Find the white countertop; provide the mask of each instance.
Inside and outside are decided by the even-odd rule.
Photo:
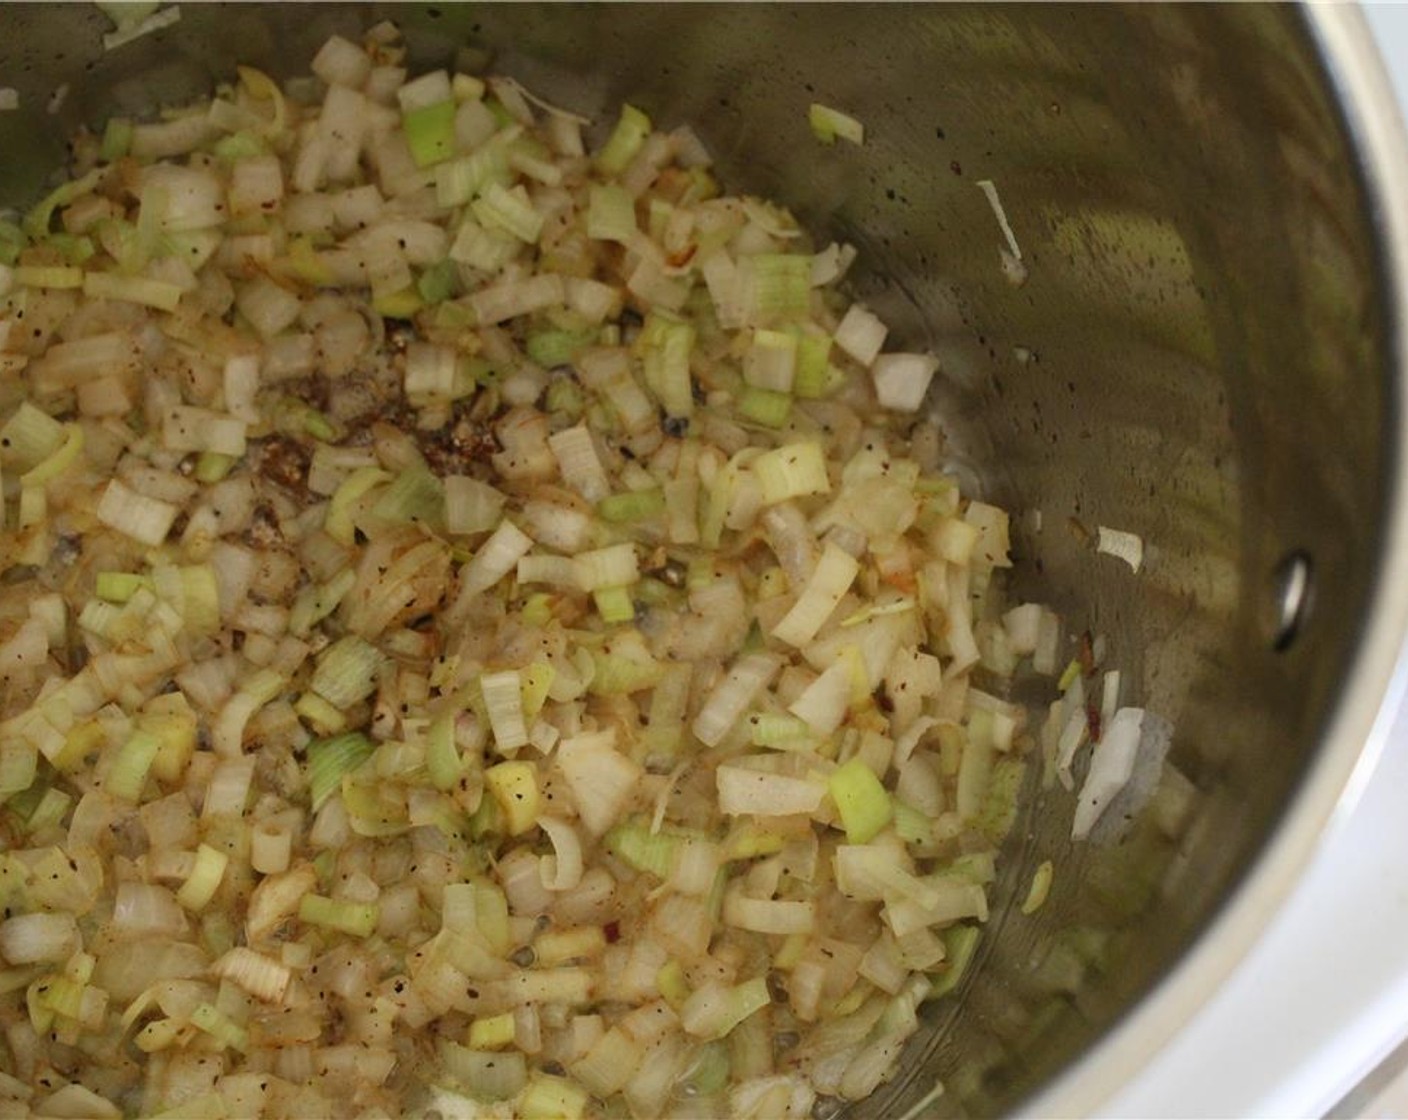
[[[1408,1114],[1408,1052],[1393,1053],[1408,1037],[1408,758],[1408,710],[1399,712],[1385,752],[1359,801],[1327,839],[1305,876],[1262,940],[1219,993],[1138,1078],[1107,1105],[1101,1115],[1112,1117],[1268,1117]],[[1408,108],[1408,5],[1370,4],[1364,10],[1385,59],[1401,105]]]

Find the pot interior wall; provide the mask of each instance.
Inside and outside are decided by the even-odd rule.
[[[635,101],[662,123],[693,122],[732,184],[788,202],[817,231],[854,242],[863,251],[854,289],[889,319],[900,344],[931,348],[944,362],[936,397],[956,466],[1017,515],[1017,593],[1049,602],[1106,641],[1108,663],[1125,671],[1125,697],[1174,721],[1173,767],[1154,806],[1116,846],[1071,846],[1069,797],[1035,790],[1014,840],[1004,898],[1020,900],[1034,863],[1051,857],[1058,871],[1049,903],[1032,918],[1010,905],[994,914],[975,981],[925,1011],[933,1025],[903,1077],[859,1112],[898,1117],[943,1077],[949,1091],[924,1114],[1008,1109],[1078,1056],[1168,970],[1255,860],[1306,771],[1352,653],[1375,573],[1392,400],[1372,226],[1349,139],[1301,12],[1272,6],[462,6],[187,5],[177,26],[103,54],[104,19],[92,5],[7,5],[0,74],[21,92],[21,111],[0,115],[7,204],[30,200],[63,157],[62,138],[76,125],[189,100],[244,61],[284,76],[302,72],[320,41],[391,16],[405,28],[417,65],[490,63],[544,95],[608,122],[620,99]],[[1274,650],[1277,565],[1298,551],[1313,564],[1315,608],[1287,649]],[[820,148],[805,125],[810,101],[843,107],[866,122],[865,147]],[[995,182],[1024,254],[1028,280],[1014,288],[998,268],[1001,233],[977,181]],[[1146,562],[1137,574],[1084,539],[1101,524],[1141,534]],[[62,84],[69,92],[54,116],[40,109]]]

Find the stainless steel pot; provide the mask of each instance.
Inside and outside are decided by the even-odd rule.
[[[1218,987],[1367,777],[1403,680],[1398,666],[1408,612],[1408,525],[1404,516],[1404,279],[1408,272],[1404,143],[1363,25],[1352,9],[1254,6],[497,6],[187,5],[178,25],[104,55],[104,18],[90,5],[7,5],[0,19],[0,83],[19,88],[22,110],[0,116],[5,202],[24,202],[62,158],[62,139],[75,125],[191,99],[246,61],[283,75],[301,71],[322,39],[391,16],[405,27],[418,64],[488,60],[547,96],[604,116],[622,97],[701,130],[731,182],[791,202],[808,222],[862,247],[860,289],[910,345],[931,347],[945,362],[937,399],[956,459],[972,465],[990,497],[1025,513],[1016,586],[1104,636],[1133,696],[1176,723],[1172,767],[1153,805],[1118,846],[1071,846],[1068,801],[1035,792],[1013,843],[1005,897],[1016,898],[1034,861],[1053,857],[1059,870],[1050,903],[1032,919],[1010,906],[994,915],[978,972],[958,999],[939,1002],[900,1079],[860,1112],[900,1117],[942,1078],[950,1090],[923,1115],[1009,1110],[1064,1116],[1094,1110]],[[852,110],[868,125],[863,149],[818,150],[804,123],[812,100]],[[1000,233],[976,180],[996,183],[1030,269],[1024,286],[1009,287],[999,269]],[[1148,551],[1138,574],[1089,548],[1084,532],[1102,523],[1141,533]],[[68,95],[53,116],[42,109],[63,85]]]

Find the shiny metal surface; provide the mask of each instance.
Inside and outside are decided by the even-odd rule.
[[[931,347],[945,362],[937,399],[956,461],[976,473],[989,497],[1043,521],[1020,536],[1016,587],[1103,636],[1133,699],[1175,722],[1174,768],[1155,805],[1118,846],[1071,846],[1067,800],[1036,791],[1013,843],[1005,894],[1020,899],[1034,862],[1051,857],[1059,869],[1049,904],[1032,919],[999,907],[963,998],[930,1006],[931,1029],[898,1080],[860,1113],[900,1117],[942,1078],[948,1089],[923,1115],[1013,1110],[1061,1116],[1092,1110],[1188,1016],[1235,963],[1372,762],[1376,712],[1393,679],[1408,615],[1408,589],[1384,578],[1408,562],[1403,503],[1403,276],[1408,273],[1403,141],[1355,12],[1256,6],[446,6],[186,6],[179,25],[103,55],[104,18],[91,6],[5,6],[0,73],[21,92],[22,111],[0,115],[4,203],[31,197],[62,158],[62,136],[80,123],[184,101],[232,74],[236,60],[292,75],[332,30],[353,33],[387,15],[404,25],[418,65],[443,64],[462,52],[602,119],[626,97],[663,122],[694,122],[732,183],[789,202],[807,222],[863,249],[856,289],[889,318],[905,345]],[[813,99],[854,111],[868,126],[864,148],[819,149],[804,124]],[[1277,642],[1285,559],[1295,553],[1310,559],[1312,604],[1290,642]],[[976,180],[996,183],[1031,272],[1023,287],[1009,287],[997,267],[1001,235]],[[1085,535],[1102,523],[1142,534],[1147,560],[1139,574],[1089,548]],[[41,108],[62,83],[71,90],[56,117]]]

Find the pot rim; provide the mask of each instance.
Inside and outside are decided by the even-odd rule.
[[[1099,1113],[1213,997],[1283,908],[1317,852],[1352,813],[1385,749],[1408,683],[1408,581],[1393,576],[1408,569],[1408,410],[1402,406],[1408,363],[1408,208],[1388,204],[1408,193],[1408,141],[1396,98],[1359,6],[1311,5],[1301,8],[1310,38],[1317,47],[1358,157],[1380,250],[1379,281],[1389,338],[1386,350],[1392,374],[1388,399],[1385,527],[1368,612],[1343,691],[1327,722],[1318,755],[1263,852],[1214,919],[1159,983],[1089,1050],[1019,1109],[1024,1115],[1077,1116]]]

